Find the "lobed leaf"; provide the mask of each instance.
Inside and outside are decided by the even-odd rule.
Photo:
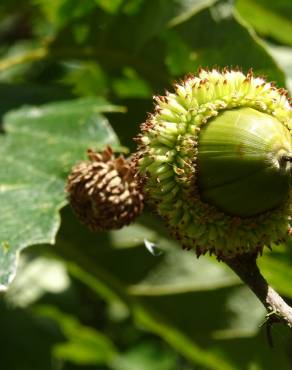
[[[60,224],[59,210],[66,204],[66,195],[64,190],[65,180],[70,168],[79,160],[85,157],[85,151],[89,147],[100,149],[107,145],[119,146],[119,141],[107,120],[101,113],[120,110],[101,99],[88,98],[77,100],[49,104],[38,107],[24,107],[6,114],[4,118],[4,129],[7,134],[0,136],[0,154],[2,158],[0,168],[0,202],[1,206],[0,223],[0,284],[3,290],[15,275],[16,262],[19,251],[30,245],[45,243],[53,244]]]

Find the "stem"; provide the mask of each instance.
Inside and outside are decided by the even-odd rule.
[[[240,277],[243,282],[249,286],[254,293],[259,299],[268,311],[267,317],[270,321],[270,323],[281,322],[291,328],[292,328],[292,309],[282,298],[267,282],[261,274],[256,262],[256,254],[248,254],[248,253],[237,257],[224,259],[224,262]]]

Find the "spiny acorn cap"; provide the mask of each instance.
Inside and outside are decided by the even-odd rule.
[[[138,179],[135,175],[131,161],[124,158],[123,156],[115,157],[111,148],[107,147],[103,152],[97,153],[90,149],[87,151],[89,161],[82,161],[73,168],[67,180],[66,189],[71,206],[82,223],[86,224],[92,231],[100,231],[104,230],[117,229],[129,224],[139,215],[143,208],[143,197],[140,190],[140,185]]]
[[[246,252],[261,252],[265,245],[269,247],[286,239],[289,233],[289,222],[291,211],[290,181],[292,144],[291,138],[292,120],[292,110],[285,90],[277,88],[260,77],[254,77],[252,70],[246,75],[239,71],[225,69],[222,71],[214,70],[199,70],[197,76],[187,76],[183,82],[174,85],[175,92],[154,97],[156,104],[154,114],[150,114],[147,121],[141,125],[141,134],[137,137],[138,145],[137,165],[140,173],[144,178],[144,189],[150,201],[155,205],[158,212],[166,221],[172,233],[186,249],[195,249],[198,256],[207,252],[215,253],[219,259],[231,257]]]

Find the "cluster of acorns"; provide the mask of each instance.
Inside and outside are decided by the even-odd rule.
[[[129,159],[114,156],[108,147],[103,153],[88,152],[89,160],[76,165],[69,176],[67,186],[70,202],[80,220],[94,230],[119,228],[132,222],[142,210],[145,198],[166,222],[171,232],[185,248],[195,250],[198,256],[207,252],[214,253],[220,258],[227,258],[247,252],[260,253],[265,245],[270,247],[287,239],[291,232],[290,222],[291,216],[292,109],[285,90],[279,89],[262,78],[256,77],[250,72],[246,75],[239,71],[200,70],[197,76],[187,76],[181,83],[174,85],[174,92],[155,98],[155,110],[141,126],[141,132],[138,136],[138,151]]]

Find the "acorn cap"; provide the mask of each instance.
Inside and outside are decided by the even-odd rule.
[[[149,199],[155,206],[158,212],[166,221],[171,231],[182,243],[185,248],[194,248],[199,255],[208,251],[216,254],[220,258],[232,257],[245,252],[261,252],[263,247],[285,240],[288,236],[291,201],[290,193],[292,144],[291,136],[292,120],[292,110],[284,89],[279,90],[262,78],[255,78],[251,71],[246,75],[238,71],[225,70],[223,72],[200,70],[198,76],[189,76],[179,84],[175,84],[175,93],[168,93],[163,97],[155,97],[156,104],[155,111],[141,127],[142,132],[138,138],[139,166],[140,173],[145,179],[144,187]]]
[[[123,156],[115,157],[111,148],[107,147],[102,153],[97,153],[90,149],[87,152],[89,160],[80,162],[74,167],[68,177],[66,187],[70,204],[81,222],[94,231],[98,231],[114,229],[118,229],[130,223],[139,215],[143,208],[143,200],[138,179],[135,175],[134,167],[131,161],[124,158]]]

